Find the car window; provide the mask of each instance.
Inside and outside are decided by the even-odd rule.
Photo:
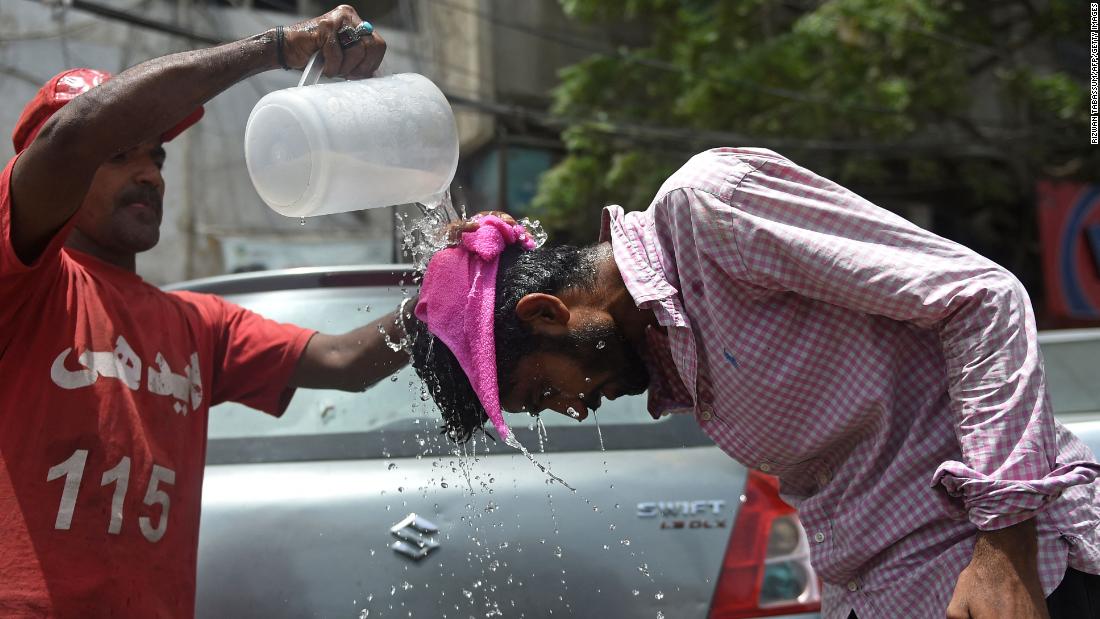
[[[362,393],[350,393],[328,390],[298,390],[285,414],[279,419],[238,404],[224,403],[211,409],[208,434],[212,439],[372,432],[387,426],[406,425],[416,420],[422,425],[438,425],[439,413],[432,402],[422,400],[422,383],[410,366]],[[227,299],[269,318],[329,333],[342,333],[359,327],[397,308],[404,296],[399,287],[377,288],[318,288],[223,295]],[[647,412],[644,395],[605,401],[597,413],[600,425],[654,424]],[[541,416],[546,426],[577,425],[575,420],[547,411]],[[507,419],[513,427],[530,426],[534,421],[527,416],[509,415]]]
[[[1100,339],[1083,339],[1071,340],[1046,341],[1042,346],[1048,387],[1055,414],[1090,412],[1100,411],[1100,382],[1097,371],[1097,361],[1100,357]]]

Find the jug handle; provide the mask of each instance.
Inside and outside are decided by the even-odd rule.
[[[321,76],[324,64],[323,58],[321,56],[321,51],[313,52],[303,71],[303,74],[299,82],[298,86],[309,86],[317,84]]]

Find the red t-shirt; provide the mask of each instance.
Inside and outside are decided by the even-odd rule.
[[[34,264],[24,265],[14,253],[10,238],[11,206],[9,187],[13,158],[0,177],[0,617],[193,617],[200,505],[209,406],[232,400],[279,416],[294,392],[286,386],[312,331],[274,322],[211,295],[161,292],[134,274],[79,252],[62,249],[71,221]]]

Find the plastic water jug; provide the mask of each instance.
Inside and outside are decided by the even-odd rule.
[[[318,85],[322,61],[316,53],[309,63],[298,86],[266,94],[252,110],[244,133],[247,170],[260,197],[275,211],[288,217],[306,217],[430,200],[447,189],[455,174],[459,152],[459,141],[453,113],[443,93],[425,76],[409,73],[376,78]]]

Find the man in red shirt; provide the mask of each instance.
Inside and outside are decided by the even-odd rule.
[[[324,16],[218,47],[156,58],[113,77],[87,68],[67,71],[50,80],[27,106],[12,138],[17,153],[0,174],[0,471],[0,617],[192,617],[194,610],[196,557],[208,408],[231,399],[279,416],[297,387],[361,390],[400,367],[408,358],[387,348],[374,323],[345,335],[327,335],[273,322],[216,297],[190,293],[166,294],[135,275],[135,256],[158,243],[164,189],[162,145],[199,119],[203,103],[243,78],[277,67],[301,69],[315,51],[322,51],[326,75],[361,79],[374,73],[385,51],[385,42],[350,7],[342,6]]]

